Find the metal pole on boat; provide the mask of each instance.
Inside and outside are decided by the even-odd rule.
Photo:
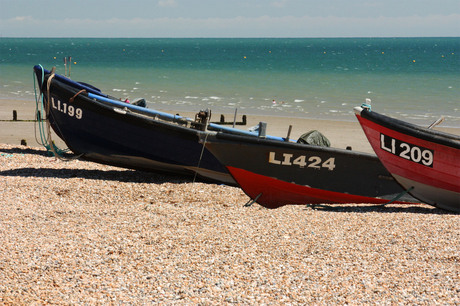
[[[442,116],[439,118],[434,122],[428,126],[428,129],[431,129],[438,125],[443,121],[444,121],[445,117],[443,116]]]
[[[237,108],[235,108],[234,118],[233,123],[233,128],[235,128],[236,120],[237,112]]]
[[[292,129],[292,125],[289,125],[287,136],[285,140],[285,141],[289,142],[290,136]]]
[[[265,138],[266,136],[267,123],[265,122],[259,122],[258,135],[258,137]]]

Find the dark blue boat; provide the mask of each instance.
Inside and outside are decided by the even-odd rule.
[[[54,132],[65,142],[69,149],[86,160],[133,169],[167,172],[190,175],[197,175],[202,178],[229,184],[236,184],[222,164],[209,152],[199,140],[205,138],[207,134],[222,132],[256,136],[255,134],[210,123],[207,112],[201,112],[193,119],[173,115],[126,103],[104,94],[98,89],[90,85],[73,81],[63,76],[49,71],[38,65],[33,68],[40,88],[41,98],[46,118]]]

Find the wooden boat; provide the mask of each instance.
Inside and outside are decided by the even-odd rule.
[[[355,107],[355,113],[373,149],[385,167],[397,181],[406,189],[411,189],[410,194],[421,201],[431,205],[451,211],[460,212],[460,136],[446,133],[422,127],[386,116],[373,111],[367,105],[362,107]]]
[[[368,203],[383,204],[395,199],[404,191],[392,178],[375,155],[348,150],[297,143],[275,141],[266,139],[219,133],[202,140],[208,150],[225,166],[242,189],[252,200],[267,208],[275,208],[290,204],[352,203]],[[415,199],[406,197],[407,202]]]
[[[43,103],[43,112],[52,129],[65,142],[69,149],[86,160],[128,168],[152,171],[159,171],[190,175],[198,175],[199,177],[229,184],[236,184],[223,165],[199,142],[200,138],[218,131],[253,136],[257,134],[209,123],[209,112],[200,112],[195,119],[173,115],[126,103],[102,93],[100,90],[88,84],[73,81],[66,77],[49,71],[38,65],[33,68],[41,91],[41,100],[37,104]]]

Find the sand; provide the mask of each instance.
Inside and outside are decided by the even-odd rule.
[[[267,134],[275,136],[286,137],[289,129],[289,125],[293,125],[290,138],[296,140],[303,134],[312,130],[318,130],[328,138],[331,142],[331,147],[344,148],[351,146],[353,150],[364,152],[372,153],[373,151],[364,134],[357,120],[349,121],[340,121],[322,120],[299,118],[292,118],[277,116],[267,116],[247,115],[247,126],[241,126],[237,125],[236,127],[246,130],[262,121],[267,123]],[[40,138],[35,136],[35,124],[33,121],[35,117],[35,101],[13,101],[0,99],[0,143],[11,144],[20,144],[23,138],[29,146],[38,146]],[[460,128],[445,128],[440,126],[436,129],[459,135],[460,135]],[[180,115],[193,118],[196,114],[192,112],[179,112]],[[224,114],[226,121],[233,121],[234,114]],[[212,121],[220,121],[220,114],[212,114]],[[16,110],[18,122],[11,122],[13,115],[13,110]],[[56,137],[53,138],[59,145],[65,145]],[[243,114],[237,114],[237,121],[241,121]],[[165,111],[171,113],[176,113],[178,112]]]
[[[193,182],[186,178],[135,171],[77,160],[65,162],[48,156],[44,150],[34,143],[33,122],[2,122],[0,126],[0,295],[0,304],[171,304],[190,305],[255,304],[259,305],[352,304],[381,304],[454,305],[460,303],[460,215],[440,210],[424,204],[377,207],[365,205],[341,205],[329,210],[300,206],[290,206],[269,210],[255,204],[250,207],[242,207],[250,199],[237,187]],[[284,137],[287,131],[286,122],[294,125],[293,136],[312,129],[319,129],[338,147],[350,146],[367,152],[365,138],[357,124],[272,117],[250,118],[248,126],[262,119],[270,124],[268,133]],[[18,146],[20,139],[27,139],[29,146]],[[9,111],[2,108],[0,121]],[[17,119],[27,118],[21,109]]]

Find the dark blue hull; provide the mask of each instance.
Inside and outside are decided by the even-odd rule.
[[[48,109],[47,118],[56,133],[75,154],[82,154],[82,158],[96,162],[129,168],[151,171],[160,171],[192,175],[196,173],[203,178],[226,183],[235,184],[225,167],[199,142],[200,137],[206,136],[207,131],[203,131],[190,127],[190,123],[184,120],[177,122],[168,122],[160,119],[150,112],[143,112],[141,108],[124,108],[122,103],[115,101],[111,103],[109,99],[101,94],[101,100],[95,99],[89,89],[81,91],[84,86],[65,79],[61,76],[52,78],[48,98],[47,82],[50,74],[43,74],[41,67],[35,66],[35,71],[41,87],[45,109]]]

